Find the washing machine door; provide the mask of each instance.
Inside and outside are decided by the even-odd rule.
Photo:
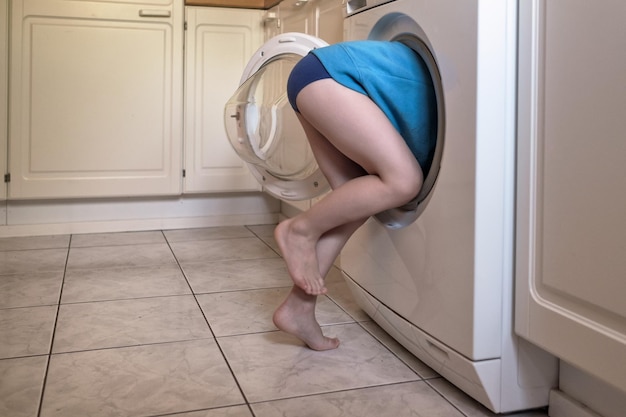
[[[277,197],[288,200],[305,200],[320,195],[329,190],[328,183],[319,169],[302,128],[293,109],[288,102],[286,88],[288,77],[296,63],[312,49],[328,45],[323,40],[301,33],[285,33],[269,40],[254,54],[244,71],[239,88],[225,106],[224,118],[227,135],[235,151],[248,165],[252,173],[266,191]]]

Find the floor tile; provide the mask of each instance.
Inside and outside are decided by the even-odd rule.
[[[0,276],[0,308],[24,307],[57,304],[59,300],[63,278],[63,270],[51,272],[16,274]]]
[[[280,253],[280,250],[276,241],[274,237],[274,230],[276,226],[275,224],[269,225],[247,226],[253,233],[274,250],[278,253]]]
[[[199,339],[212,337],[210,330],[193,296],[172,296],[141,299],[97,302],[61,305],[53,347],[53,353],[155,343]]]
[[[195,294],[215,292],[291,286],[292,282],[282,258],[274,258],[220,261],[201,263],[184,263],[183,269]]]
[[[171,264],[177,264],[167,244],[148,244],[95,247],[75,248],[71,248],[67,265],[67,270],[78,269],[88,269],[141,266]]]
[[[168,242],[177,242],[192,241],[211,240],[220,239],[237,238],[254,237],[253,233],[244,226],[227,226],[223,227],[217,227],[203,228],[187,229],[171,230],[163,231]]]
[[[139,232],[0,238],[0,416],[31,417],[104,416],[253,417],[370,416],[491,417],[495,415],[441,377],[394,340],[356,304],[340,270],[333,266],[326,280],[328,294],[318,297],[316,316],[326,335],[340,337],[340,348],[325,352],[312,351],[296,338],[274,328],[271,316],[293,285],[273,236],[275,225],[260,225]],[[512,414],[516,417],[548,417],[545,409]]]
[[[70,236],[68,235],[55,235],[53,236],[38,236],[20,237],[0,238],[0,251],[25,250],[41,249],[64,248],[69,248]]]
[[[356,324],[323,327],[325,334],[340,337],[341,343],[338,349],[322,352],[316,352],[304,347],[300,341],[282,332],[263,333],[219,338],[218,340],[233,371],[249,401],[256,402],[385,384],[417,380],[418,376],[375,340],[375,339]]]
[[[86,234],[76,235],[72,236],[71,247],[111,246],[116,245],[131,245],[146,244],[165,243],[165,239],[162,232],[158,231],[143,231],[141,232],[129,232],[107,233]]]
[[[180,269],[175,263],[166,265],[96,269],[79,269],[69,270],[66,274],[63,287],[62,303],[70,303],[92,301],[113,300],[172,295],[190,294],[191,290]]]
[[[355,390],[261,403],[252,405],[256,417],[308,417],[331,416],[356,417],[464,417],[461,413],[453,407],[443,398],[423,382],[410,382]]]
[[[208,410],[198,411],[187,413],[178,413],[174,416],[171,417],[253,417],[252,413],[247,406],[234,406]]]
[[[494,417],[499,416],[492,412],[472,398],[457,388],[453,384],[442,378],[435,379],[429,380],[426,382],[433,387],[438,392],[452,403],[468,417]],[[548,417],[546,410],[537,410],[535,411],[528,411],[511,414],[507,414],[508,417]]]
[[[435,378],[439,378],[440,375],[410,352],[381,328],[378,324],[373,321],[369,321],[367,322],[360,322],[361,326],[367,330],[371,334],[384,345],[413,370],[423,379]]]
[[[40,250],[6,251],[0,253],[0,275],[39,272],[64,271],[68,250],[66,249],[42,249]]]
[[[269,224],[267,225],[252,225],[246,226],[249,230],[257,236],[261,238],[272,237],[274,236],[274,231],[276,227],[276,224]]]
[[[216,336],[226,336],[267,331],[277,330],[272,321],[273,313],[290,291],[291,287],[285,288],[265,289],[219,293],[198,295],[197,298],[213,331]],[[318,297],[317,314],[318,321],[321,325],[354,322],[350,317],[326,297]]]
[[[40,399],[44,381],[44,377],[48,360],[47,356],[37,356],[33,357],[0,360],[0,415],[9,417],[37,417]]]
[[[326,279],[326,285],[328,289],[328,296],[351,316],[355,321],[371,321],[371,319],[358,305],[355,301],[350,291],[340,270],[336,267],[332,267]]]
[[[57,306],[41,306],[39,307],[34,307],[7,309],[0,310],[0,333],[2,336],[2,341],[0,344],[0,358],[6,358],[46,354],[50,353],[50,349],[56,316]]]
[[[243,404],[244,400],[218,348],[212,339],[182,342],[52,355],[42,407],[41,417],[88,416],[92,417],[109,416],[144,416],[196,410],[215,407]]]
[[[196,262],[206,262],[226,260],[258,259],[263,258],[274,258],[278,256],[272,249],[255,237],[251,238],[236,238],[186,242],[174,242],[170,244],[179,262],[185,267],[187,263]]]
[[[261,240],[271,248],[278,254],[280,254],[280,249],[277,242],[273,236],[271,237],[260,237],[260,241]]]

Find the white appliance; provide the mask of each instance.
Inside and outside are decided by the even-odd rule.
[[[621,391],[621,402],[614,401],[612,414],[608,392],[595,384],[572,389],[581,382],[568,371],[560,380],[560,388],[603,415],[625,415],[626,405],[626,225],[623,218],[626,211],[626,140],[626,53],[626,3],[620,0],[584,1],[520,1],[519,53],[517,226],[516,281],[516,332],[570,364]],[[589,30],[579,30],[582,21]]]
[[[342,253],[341,264],[351,288],[361,307],[383,328],[415,355],[457,386],[495,412],[502,413],[548,405],[549,389],[556,384],[557,359],[514,335],[513,327],[514,221],[515,180],[517,0],[417,0],[375,1],[349,0],[345,28],[347,39],[389,39],[415,37],[430,50],[439,70],[443,109],[440,119],[444,121],[443,147],[437,179],[417,220],[406,228],[391,230],[371,218],[351,239]]]
[[[400,343],[440,374],[496,413],[547,406],[549,390],[555,383],[557,362],[552,356],[513,335],[513,256],[516,47],[516,0],[352,0],[346,2],[345,34],[348,40],[369,38],[405,42],[424,58],[433,78],[439,118],[435,159],[419,196],[407,206],[382,213],[369,221],[354,235],[341,255],[341,265],[349,285],[360,306]],[[244,72],[239,89],[226,105],[224,117],[230,142],[266,190],[281,199],[307,199],[328,189],[328,185],[319,171],[302,130],[286,98],[286,80],[295,63],[310,50],[326,43],[305,34],[287,33],[272,39],[256,52]]]

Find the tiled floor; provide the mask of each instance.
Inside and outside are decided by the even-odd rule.
[[[330,294],[319,299],[318,318],[327,334],[340,337],[342,344],[336,351],[311,352],[297,340],[275,329],[270,316],[289,289],[290,281],[272,238],[272,225],[147,232],[0,239],[0,415],[4,417],[31,416],[59,417],[134,416],[237,417],[319,417],[323,416],[384,417],[422,416],[431,417],[492,416],[487,410],[464,395],[386,336],[354,303],[337,269],[329,277]],[[523,415],[546,416],[542,411]]]

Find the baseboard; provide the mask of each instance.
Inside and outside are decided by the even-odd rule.
[[[269,224],[277,223],[280,212],[280,205],[278,201],[262,193],[255,194],[192,196],[148,199],[150,198],[55,201],[36,201],[6,202],[1,211],[5,221],[0,226],[0,237],[95,233],[132,231],[177,229],[202,227]]]
[[[263,214],[259,215],[216,216],[173,219],[154,219],[92,222],[26,225],[8,225],[0,226],[0,238],[9,237],[54,235],[137,231],[178,229],[225,226],[251,225],[274,224],[278,221],[278,214]]]
[[[558,390],[552,390],[550,394],[549,405],[549,417],[603,417],[599,414],[598,414],[583,404],[568,396],[564,393]]]

